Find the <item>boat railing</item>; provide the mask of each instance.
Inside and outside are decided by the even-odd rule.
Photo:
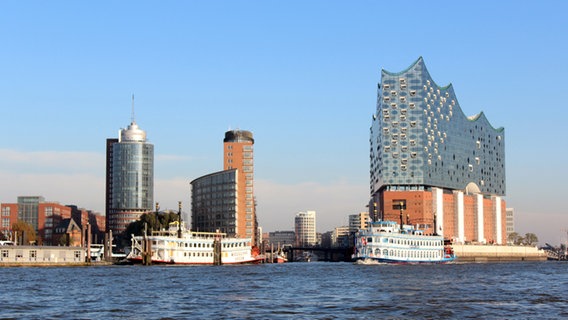
[[[228,235],[226,233],[216,232],[208,232],[188,231],[184,231],[183,235],[189,235],[190,237],[197,238],[204,238],[209,239],[220,238],[224,238]],[[163,230],[159,231],[152,231],[152,236],[177,236],[178,232],[177,230]]]

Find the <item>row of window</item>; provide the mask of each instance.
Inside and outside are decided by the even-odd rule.
[[[382,249],[382,256],[387,257],[392,256],[390,257],[406,258],[429,259],[439,259],[441,256],[442,250],[394,250]],[[373,253],[372,248],[370,253],[376,256],[381,256],[381,249],[376,248]]]
[[[213,248],[213,243],[180,243],[182,242],[178,243],[178,247],[193,248]],[[246,245],[242,242],[237,242],[239,243],[222,243],[222,247],[225,248],[234,248],[243,247]],[[153,245],[157,247],[157,242],[153,240]]]
[[[414,240],[395,238],[391,238],[381,237],[377,238],[369,237],[365,240],[369,243],[372,243],[374,239],[383,243],[387,243],[400,245],[417,246],[423,247],[430,246],[428,247],[439,246],[443,246],[443,240]]]

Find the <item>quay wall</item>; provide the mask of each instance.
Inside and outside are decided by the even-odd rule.
[[[457,257],[456,261],[461,262],[473,262],[500,261],[540,261],[547,260],[547,255],[545,251],[532,246],[512,246],[490,245],[464,245],[454,244],[453,247]]]

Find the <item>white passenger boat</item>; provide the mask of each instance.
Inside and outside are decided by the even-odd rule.
[[[388,263],[445,263],[453,261],[456,257],[449,241],[445,241],[442,235],[424,235],[423,231],[415,229],[412,225],[405,225],[401,228],[399,223],[391,221],[379,221],[370,223],[368,228],[359,230],[355,235],[355,242],[354,253],[352,257],[355,262],[364,263],[368,263],[374,261]]]
[[[251,247],[251,238],[245,238],[227,237],[225,233],[195,232],[186,230],[175,222],[170,225],[169,230],[165,231],[152,232],[152,235],[146,236],[132,236],[132,242],[131,251],[126,258],[133,263],[143,263],[144,253],[147,252],[152,264],[199,264],[203,265],[259,263],[264,259],[255,248]]]

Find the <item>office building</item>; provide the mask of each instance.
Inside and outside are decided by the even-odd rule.
[[[510,234],[514,232],[515,232],[514,221],[514,208],[506,208],[506,238],[508,239]]]
[[[354,233],[358,231],[359,229],[363,229],[368,227],[369,219],[369,213],[367,212],[359,212],[361,213],[350,215],[349,216],[349,231],[350,233]]]
[[[253,147],[254,141],[251,131],[233,130],[225,133],[223,152],[224,156],[223,164],[224,170],[197,178],[191,182],[192,192],[192,231],[214,232],[218,230],[232,236],[237,236],[243,238],[251,238],[253,244],[258,245],[259,238],[254,191]]]
[[[293,231],[275,231],[273,232],[269,232],[268,235],[268,240],[269,244],[282,247],[285,246],[293,246],[295,243],[295,232]]]
[[[381,81],[378,87],[377,106],[370,131],[370,199],[369,208],[373,220],[381,219],[406,222],[424,227],[427,233],[438,233],[457,242],[504,243],[506,235],[505,226],[505,133],[503,128],[494,128],[482,112],[473,116],[465,116],[458,102],[452,85],[441,87],[433,81],[421,57],[403,72],[394,73],[382,70]]]
[[[310,246],[314,246],[318,244],[318,240],[316,232],[316,211],[306,211],[304,212],[298,212],[295,217],[294,226],[295,224],[296,245],[300,247]]]
[[[146,141],[146,132],[140,129],[133,118],[131,124],[125,129],[119,130],[119,139],[107,139],[106,198],[106,227],[116,235],[124,231],[129,224],[139,219],[142,214],[153,210],[154,194],[154,146]]]
[[[21,239],[22,235],[16,235],[13,226],[18,220],[20,220],[30,225],[35,231],[37,238],[37,244],[48,245],[60,245],[56,230],[63,221],[71,219],[75,219],[79,228],[86,227],[86,222],[90,223],[93,239],[102,239],[105,229],[104,216],[95,213],[89,210],[83,209],[79,209],[73,205],[63,205],[57,202],[51,201],[46,201],[43,196],[19,196],[16,203],[4,203],[0,204],[0,212],[1,220],[0,231],[6,239],[16,240],[21,244],[28,244],[25,239]],[[74,216],[78,209],[85,218],[85,224],[81,225],[81,216]]]
[[[224,158],[223,165],[225,170],[237,169],[239,173],[237,176],[237,228],[236,233],[241,237],[251,238],[253,243],[257,245],[257,239],[259,239],[256,212],[256,206],[254,192],[254,151],[253,149],[254,141],[252,132],[243,130],[233,130],[225,132],[224,145]]]
[[[214,232],[218,231],[232,236],[236,236],[238,223],[237,214],[237,183],[239,171],[236,169],[231,169],[210,174],[196,179],[191,182],[192,194],[192,207],[191,211],[192,217],[192,230],[203,232]]]

